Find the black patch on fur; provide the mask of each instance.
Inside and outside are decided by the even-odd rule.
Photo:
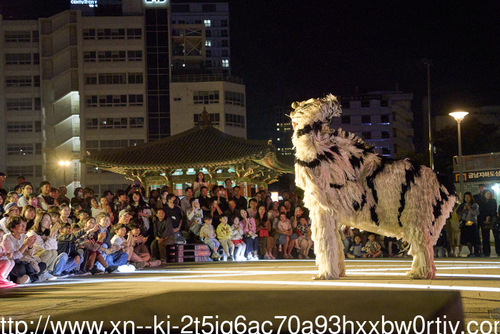
[[[410,160],[411,165],[409,169],[406,169],[405,174],[405,184],[402,185],[400,201],[400,205],[398,211],[398,223],[400,227],[402,227],[401,218],[402,213],[404,210],[406,203],[405,196],[407,192],[415,182],[415,179],[421,176],[421,166],[413,161]]]
[[[322,130],[323,122],[319,121],[317,121],[312,124],[313,125],[309,124],[305,126],[301,129],[297,130],[297,137],[299,137],[307,134],[311,132],[312,131],[316,132],[320,132]]]
[[[346,185],[342,185],[334,184],[330,183],[330,187],[336,189],[340,189],[344,187]]]
[[[379,224],[379,220],[377,212],[376,214],[375,206],[373,206],[370,208],[371,220],[378,226]]]
[[[437,179],[440,185],[444,186],[448,192],[449,196],[455,196],[457,195],[455,187],[453,183],[450,179],[442,174],[437,174]]]
[[[295,162],[300,165],[304,167],[310,168],[314,168],[320,165],[321,163],[321,161],[317,159],[315,159],[309,162],[306,162],[299,159],[295,159]]]
[[[336,153],[334,154],[340,155],[340,150],[337,145],[334,145],[329,148],[331,152]]]
[[[354,169],[358,168],[359,169],[364,160],[363,157],[358,158],[353,155],[349,158],[350,165],[351,164]]]
[[[352,205],[354,210],[357,211],[360,209],[360,203],[356,202],[358,201],[353,201],[353,204]]]
[[[367,177],[367,186],[371,189],[375,203],[378,203],[378,196],[374,186],[374,180],[378,174],[382,172],[387,166],[394,162],[394,160],[389,158],[383,157],[382,156],[380,163],[380,164],[376,170],[371,175]]]
[[[355,211],[359,211],[363,209],[363,208],[366,203],[366,194],[363,194],[361,198],[361,203],[360,203],[357,201],[353,201],[353,208]]]
[[[360,210],[362,210],[365,204],[367,203],[366,198],[366,194],[363,194],[361,200],[362,198]]]
[[[295,159],[295,162],[302,166],[310,168],[314,168],[319,166],[323,161],[329,161],[333,163],[335,160],[335,158],[332,152],[336,153],[336,154],[340,155],[340,152],[338,147],[334,145],[334,146],[330,147],[329,151],[325,151],[325,153],[323,154],[318,154],[317,157],[309,162],[306,162],[299,159]]]

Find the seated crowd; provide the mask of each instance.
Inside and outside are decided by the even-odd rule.
[[[76,188],[72,200],[66,197],[67,191],[65,187],[53,188],[48,180],[40,183],[40,193],[36,195],[32,184],[22,179],[15,191],[0,195],[0,265],[0,288],[67,277],[74,275],[96,275],[124,270],[133,270],[159,266],[168,261],[168,249],[170,245],[190,243],[205,243],[211,250],[211,258],[215,260],[250,260],[284,258],[309,258],[312,245],[310,223],[297,198],[284,191],[280,202],[273,202],[266,190],[258,191],[248,202],[238,185],[233,187],[230,179],[226,180],[225,186],[212,185],[209,190],[201,172],[192,186],[185,189],[185,196],[180,199],[170,192],[170,188],[153,189],[147,199],[144,187],[136,183],[125,190],[119,190],[114,194],[108,190],[98,198],[90,188]]]

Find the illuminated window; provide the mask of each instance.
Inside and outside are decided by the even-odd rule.
[[[211,47],[211,41],[210,40],[206,40],[205,45],[207,47]]]
[[[211,20],[204,20],[205,27],[211,27]]]
[[[222,62],[222,67],[229,67],[229,60],[225,59],[223,59]]]

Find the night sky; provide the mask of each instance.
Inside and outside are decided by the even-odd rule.
[[[433,62],[431,69],[432,107],[433,115],[445,114],[458,108],[500,104],[500,66],[498,52],[500,44],[500,0],[474,1],[383,1],[353,1],[331,0],[326,1],[270,0],[230,0],[231,51],[233,74],[244,78],[247,94],[248,138],[268,139],[272,136],[273,112],[275,106],[288,105],[292,102],[326,94],[347,95],[377,90],[395,90],[397,84],[401,91],[414,93],[413,110],[415,114],[417,137],[422,117],[422,100],[427,91],[426,66],[421,63],[421,58],[430,58]],[[39,14],[67,8],[70,0],[31,0],[32,6]],[[0,4],[13,4],[12,0],[0,0]]]

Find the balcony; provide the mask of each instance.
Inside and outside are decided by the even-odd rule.
[[[190,75],[182,75],[172,76],[171,82],[209,82],[222,81],[234,83],[239,84],[243,84],[243,79],[239,77],[221,74],[194,74]]]

